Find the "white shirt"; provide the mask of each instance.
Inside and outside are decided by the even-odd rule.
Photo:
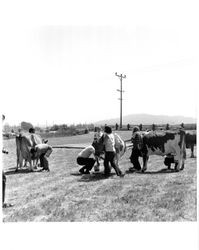
[[[108,152],[115,152],[115,139],[113,134],[105,134],[105,141],[104,139],[105,151]]]
[[[87,147],[81,151],[78,155],[78,157],[89,158],[91,154],[94,154],[95,152],[95,150],[93,146],[89,146]]]

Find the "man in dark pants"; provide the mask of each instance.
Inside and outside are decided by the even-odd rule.
[[[104,147],[105,151],[104,168],[105,168],[104,173],[107,176],[109,176],[111,171],[109,164],[110,163],[112,167],[113,167],[115,171],[118,176],[123,177],[124,175],[120,169],[115,163],[115,157],[116,153],[115,144],[115,138],[113,134],[112,135],[112,131],[111,127],[107,126],[105,126],[104,132]]]
[[[141,138],[139,127],[135,126],[137,127],[134,127],[132,136],[131,141],[133,144],[132,152],[130,158],[130,160],[133,165],[133,167],[129,168],[129,171],[137,171],[141,170],[141,167],[139,161],[139,157],[143,156],[142,155],[141,153],[142,143],[142,136]]]

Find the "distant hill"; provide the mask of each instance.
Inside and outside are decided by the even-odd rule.
[[[145,114],[133,114],[129,115],[123,116],[123,124],[125,125],[129,123],[130,124],[144,124],[142,125],[151,124],[164,124],[168,123],[172,125],[173,124],[181,124],[182,122],[186,124],[195,123],[196,123],[196,118],[191,117],[177,116],[156,115]],[[108,119],[95,122],[93,123],[96,125],[113,124],[111,125],[118,123],[119,125],[119,118],[115,118],[111,119]]]

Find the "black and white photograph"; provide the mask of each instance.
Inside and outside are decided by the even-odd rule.
[[[122,249],[198,249],[198,244],[197,167],[197,133],[199,48],[198,1],[155,1],[92,1],[88,0],[62,1],[18,1],[1,2],[0,18],[1,36],[0,42],[1,58],[1,152],[2,177],[1,242],[3,249],[67,248],[72,249]]]

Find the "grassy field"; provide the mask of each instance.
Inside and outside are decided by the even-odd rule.
[[[178,173],[165,168],[162,157],[155,156],[151,156],[149,161],[147,173],[128,173],[128,169],[131,165],[129,160],[130,152],[129,150],[120,161],[120,168],[127,173],[124,178],[117,177],[112,169],[112,175],[108,178],[104,178],[103,173],[103,162],[101,162],[101,171],[97,173],[92,172],[91,175],[78,175],[79,168],[76,163],[76,156],[80,150],[74,149],[70,150],[66,149],[55,149],[49,159],[51,171],[49,173],[39,172],[30,173],[25,168],[16,173],[14,171],[16,164],[15,142],[13,139],[4,141],[4,147],[9,150],[9,154],[3,156],[3,161],[7,179],[6,201],[15,205],[10,208],[3,209],[3,222],[32,221],[135,221],[196,221],[197,204],[196,195],[197,184],[196,179],[196,158],[190,158],[190,150],[187,150],[187,157],[185,169]],[[72,144],[87,145],[93,140],[93,133],[86,135],[58,138],[49,138],[49,145],[63,145]],[[130,130],[119,132],[124,140],[129,139],[131,134]]]

